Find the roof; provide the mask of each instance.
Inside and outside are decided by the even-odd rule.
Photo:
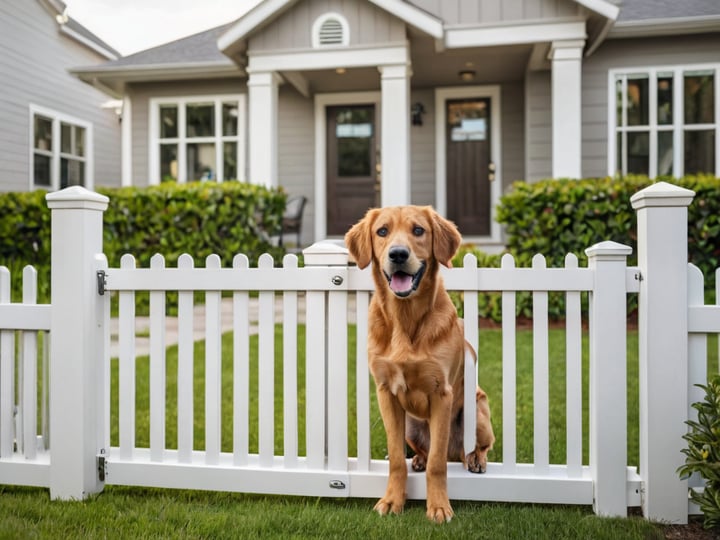
[[[123,55],[85,27],[67,15],[67,7],[62,0],[38,0],[54,17],[59,27],[60,31],[84,46],[103,56],[109,60],[115,60]]]
[[[122,95],[123,81],[169,80],[173,77],[186,78],[232,76],[243,76],[245,72],[232,60],[244,47],[243,42],[252,34],[271,22],[282,13],[293,6],[299,0],[264,0],[235,21],[124,57],[120,57],[100,65],[75,68],[70,72],[95,85],[101,80],[105,90],[118,97]],[[715,31],[720,30],[720,0],[624,0],[618,5],[609,0],[573,0],[606,20],[605,28],[588,48],[587,55],[597,48],[605,37],[634,37]],[[441,20],[406,0],[367,0],[404,21],[410,26],[436,39],[441,38],[445,30]],[[102,42],[81,26],[75,33]],[[61,0],[39,0],[47,5],[64,6]],[[67,27],[73,27],[74,21],[68,20]]]

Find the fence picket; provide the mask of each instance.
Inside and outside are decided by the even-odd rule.
[[[205,459],[207,464],[218,465],[221,449],[221,423],[222,417],[221,413],[222,391],[221,377],[222,371],[221,322],[221,291],[214,290],[205,292],[205,307],[206,313],[205,332]],[[219,269],[222,264],[219,255],[213,254],[206,257],[206,268]]]
[[[582,473],[582,332],[581,309],[581,293],[577,291],[567,291],[566,296],[566,417],[566,455],[569,477],[578,478]],[[578,258],[573,254],[568,254],[565,259],[565,268],[578,268]]]
[[[12,456],[15,430],[14,423],[14,409],[15,403],[14,399],[15,377],[14,346],[14,333],[9,330],[0,330],[0,458],[8,458]],[[0,303],[9,304],[11,300],[10,293],[10,272],[4,265],[0,270]]]
[[[37,450],[37,407],[38,399],[37,390],[38,386],[37,351],[37,331],[21,331],[22,353],[20,361],[22,365],[22,403],[20,408],[23,412],[23,451],[26,459],[32,460],[36,458]],[[23,270],[23,295],[22,300],[23,304],[35,304],[37,300],[37,272],[32,266],[26,266]]]
[[[296,468],[298,464],[298,405],[297,384],[298,360],[297,356],[298,346],[297,334],[298,328],[298,293],[294,291],[285,291],[283,295],[283,398],[284,412],[283,416],[284,424],[284,467],[289,468]],[[290,254],[283,257],[283,268],[297,268],[298,264],[297,256]]]
[[[325,425],[326,397],[325,392],[326,346],[325,342],[326,320],[325,292],[308,291],[306,301],[306,433],[307,465],[309,469],[323,469],[325,456]]]
[[[368,471],[370,467],[371,454],[370,427],[370,388],[369,369],[367,363],[368,313],[370,294],[366,291],[357,291],[356,296],[356,386],[357,444],[357,466],[359,471]]]
[[[192,458],[194,431],[194,344],[193,339],[194,315],[193,310],[194,306],[193,291],[179,291],[178,296],[178,354],[177,415],[178,459],[180,463],[190,463]],[[194,268],[193,258],[187,254],[182,254],[178,260],[178,270]]]
[[[534,469],[536,474],[542,475],[549,473],[549,358],[548,327],[548,291],[533,291],[533,396],[534,408]],[[533,257],[532,262],[533,269],[546,269],[546,261],[544,256],[538,254]]]
[[[516,418],[516,383],[517,379],[516,368],[516,291],[503,291],[502,295],[502,384],[503,416],[502,420],[503,432],[503,471],[509,475],[515,472],[517,456],[516,449],[516,433],[517,429]],[[511,254],[504,254],[501,260],[501,269],[506,271],[514,268],[516,264]]]
[[[332,401],[332,406],[327,407],[328,470],[347,470],[348,440],[347,432],[348,428],[348,402],[347,393],[348,381],[347,308],[347,291],[337,291],[331,290],[328,294],[328,311],[333,317],[328,317],[327,334],[328,345],[327,356],[327,371],[328,382],[327,391],[328,399]]]
[[[119,306],[118,310],[119,322],[118,336],[119,350],[119,433],[120,455],[122,459],[131,460],[133,456],[135,445],[135,393],[136,369],[135,346],[135,291],[120,291],[119,296]],[[121,269],[131,269],[136,267],[135,259],[132,255],[126,254],[121,257]]]
[[[157,462],[162,461],[165,448],[166,416],[166,333],[166,291],[150,291],[150,318],[150,444],[151,460]],[[165,259],[161,254],[155,254],[150,261],[150,268],[155,269],[165,269]]]
[[[274,366],[275,358],[274,343],[275,293],[271,291],[260,291],[259,296],[259,305],[258,322],[259,326],[258,355],[259,366],[258,370],[259,436],[259,462],[262,467],[272,467],[274,454],[274,401],[275,397],[274,376]],[[273,258],[267,254],[262,254],[257,264],[260,269],[269,270],[273,268]]]
[[[244,466],[248,465],[249,441],[249,375],[250,371],[249,348],[249,295],[247,291],[235,291],[233,295],[233,463],[238,466]],[[233,258],[233,268],[240,272],[249,267],[249,261],[246,255],[240,254]]]

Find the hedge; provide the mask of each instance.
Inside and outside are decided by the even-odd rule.
[[[268,252],[279,261],[284,250],[270,244],[267,235],[279,230],[286,199],[285,191],[238,182],[167,184],[144,188],[97,188],[98,192],[111,198],[104,216],[104,251],[111,266],[118,266],[121,256],[126,253],[134,255],[139,266],[149,266],[149,259],[156,253],[164,254],[167,266],[174,266],[181,253],[189,253],[195,258],[197,266],[202,266],[207,255],[217,253],[227,267],[236,253],[245,253],[254,264],[261,253]],[[50,212],[46,204],[44,191],[0,194],[0,263],[12,271],[13,301],[21,301],[21,268],[30,263],[38,272],[39,302],[49,302],[50,276]]]
[[[654,182],[644,176],[629,176],[622,178],[605,178],[574,180],[546,180],[535,183],[517,182],[502,196],[497,211],[497,219],[505,227],[507,251],[515,257],[517,266],[530,266],[532,257],[537,253],[544,254],[549,267],[563,266],[566,253],[573,253],[578,256],[581,266],[588,264],[585,249],[600,241],[611,240],[632,247],[633,252],[628,261],[629,266],[637,263],[636,215],[630,204],[631,196]],[[678,179],[666,178],[659,179],[696,191],[696,196],[688,211],[688,240],[689,260],[699,267],[706,276],[707,301],[714,301],[715,270],[720,264],[720,179],[706,174]],[[499,299],[492,295],[480,295],[479,303],[482,315],[499,321]],[[550,308],[553,318],[562,318],[564,310],[562,295],[552,295]],[[531,312],[531,301],[528,295],[521,295],[518,301],[518,314],[528,317]],[[483,254],[484,265],[499,267],[500,257],[489,257]],[[461,264],[461,257],[457,257],[454,264]]]

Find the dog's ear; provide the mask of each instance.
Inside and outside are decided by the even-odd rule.
[[[442,217],[433,210],[432,212],[433,232],[433,252],[436,259],[442,264],[448,267],[452,267],[452,260],[460,245],[462,238],[454,223]]]
[[[367,267],[370,263],[372,259],[372,236],[371,225],[380,210],[372,209],[367,212],[365,216],[348,231],[345,236],[345,244],[352,258],[360,269]]]

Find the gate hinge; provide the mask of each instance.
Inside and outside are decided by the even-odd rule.
[[[106,275],[105,270],[98,270],[96,274],[97,280],[97,284],[98,294],[102,296],[105,292],[105,288],[107,284]]]
[[[108,462],[104,447],[97,456],[97,469],[99,480],[102,482],[104,482],[108,474]]]

